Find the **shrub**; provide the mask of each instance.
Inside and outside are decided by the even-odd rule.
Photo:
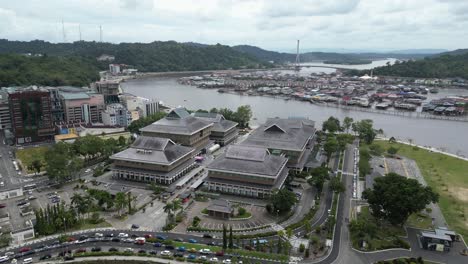
[[[245,215],[247,211],[246,210],[245,208],[241,207],[239,207],[238,210],[238,215]]]
[[[305,250],[305,245],[301,243],[299,247],[299,252],[303,253]]]
[[[305,258],[309,258],[310,254],[310,250],[308,249],[306,249],[305,252]]]

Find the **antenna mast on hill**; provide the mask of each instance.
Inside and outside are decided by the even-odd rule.
[[[300,57],[299,50],[300,40],[297,40],[297,49],[296,56],[295,65],[295,69],[298,70],[300,69]]]
[[[102,35],[103,37],[102,31],[102,27],[100,24],[100,42],[102,42]]]
[[[78,25],[79,35],[79,41],[83,40],[82,39],[81,30],[80,24]]]
[[[66,42],[66,35],[65,31],[64,22],[62,18],[62,32],[63,42]]]

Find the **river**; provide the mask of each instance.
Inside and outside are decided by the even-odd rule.
[[[356,120],[371,119],[375,122],[373,127],[383,129],[386,137],[392,136],[405,141],[411,139],[415,144],[434,147],[440,150],[468,157],[468,122],[462,122],[426,119],[420,119],[379,114],[333,108],[316,105],[306,102],[292,100],[288,101],[269,97],[235,95],[237,94],[218,93],[216,89],[201,89],[191,86],[178,84],[176,77],[158,77],[129,80],[121,84],[125,92],[148,98],[156,98],[171,106],[183,106],[191,110],[201,109],[222,108],[226,107],[235,110],[238,106],[247,104],[251,106],[253,113],[252,125],[257,125],[269,117],[306,117],[316,122],[316,126],[320,128],[322,122],[330,116],[334,116],[342,120],[345,116],[349,116]],[[443,96],[447,95],[466,94],[466,90],[455,90],[441,89],[439,95]],[[316,72],[328,72],[328,68],[307,68],[308,73],[312,69]]]

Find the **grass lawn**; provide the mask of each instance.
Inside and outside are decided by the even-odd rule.
[[[424,213],[415,213],[411,215],[410,216],[406,223],[407,226],[414,227],[420,229],[433,229],[432,223],[432,219],[431,218],[428,214]]]
[[[385,150],[392,145],[398,148],[398,155],[407,157],[416,161],[427,184],[433,188],[440,196],[439,201],[439,205],[450,228],[463,236],[465,240],[468,240],[468,221],[467,217],[468,213],[468,161],[466,161],[438,153],[433,152],[415,147],[397,143],[391,143],[387,141],[375,141],[374,144],[381,145]]]
[[[249,218],[253,215],[251,213],[246,211],[244,214],[240,215],[234,215],[232,218],[238,219]]]
[[[44,157],[45,153],[48,149],[48,147],[46,146],[39,146],[41,147],[26,148],[22,149],[18,149],[16,152],[16,158],[21,161],[24,170],[27,170],[28,173],[34,173],[34,171],[32,171],[28,170],[28,166],[35,160],[40,160],[43,165],[45,164]]]

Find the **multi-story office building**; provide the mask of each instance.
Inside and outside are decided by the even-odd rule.
[[[105,80],[103,81],[99,81],[95,83],[95,87],[98,93],[104,95],[104,100],[105,104],[116,103],[120,103],[118,95],[122,93],[120,86],[120,81],[118,80]]]
[[[59,123],[63,121],[65,121],[64,110],[62,104],[62,99],[60,96],[60,89],[56,87],[47,87],[46,89],[49,91],[51,99],[51,107],[53,122],[55,123]]]
[[[80,122],[91,123],[95,123],[102,122],[101,112],[103,111],[105,106],[104,101],[104,95],[91,92],[60,92],[60,96],[62,100],[62,104],[64,112],[64,121],[69,123]]]
[[[216,144],[220,144],[222,146],[226,145],[232,142],[238,136],[238,132],[237,127],[238,123],[225,119],[223,115],[215,113],[196,112],[192,115],[197,118],[214,123],[209,138],[215,142]]]
[[[139,114],[139,118],[148,116],[156,113],[160,111],[159,102],[158,100],[145,98],[131,95],[121,95],[120,98],[122,102],[129,111],[134,112],[132,111],[137,111]]]
[[[208,176],[205,182],[205,186],[211,191],[258,198],[267,198],[271,193],[273,189],[280,189],[284,183],[288,175],[287,158],[281,155],[271,155],[266,148],[240,145],[233,145],[228,147],[226,151],[218,157],[207,167],[208,171]]]
[[[6,91],[0,90],[0,129],[11,129],[11,120],[9,104],[8,99],[8,94]]]
[[[302,171],[311,151],[312,140],[314,137],[316,130],[314,127],[314,122],[303,118],[291,118],[287,119],[273,118],[269,118],[265,123],[253,131],[241,144],[247,146],[255,146],[268,148],[269,152],[275,155],[284,155],[288,160],[288,167],[297,171]]]
[[[179,145],[169,139],[155,137],[139,136],[131,146],[131,147],[110,157],[113,161],[112,174],[113,178],[151,183],[171,184],[176,180],[184,175],[196,165],[193,158],[194,148]]]
[[[55,129],[53,123],[51,109],[51,99],[49,91],[43,88],[31,87],[26,88],[11,90],[8,96],[12,127],[15,137],[16,144],[21,144],[35,142],[52,140],[55,133]]]
[[[126,127],[132,122],[132,115],[123,105],[115,103],[116,104],[111,104],[107,106],[106,110],[102,112],[102,120],[105,125],[117,126]]]
[[[143,136],[150,136],[155,137],[168,138],[179,144],[186,146],[193,147],[198,151],[207,146],[209,142],[209,137],[214,123],[191,116],[185,108],[175,108],[166,117],[152,124],[141,129],[140,130]]]

